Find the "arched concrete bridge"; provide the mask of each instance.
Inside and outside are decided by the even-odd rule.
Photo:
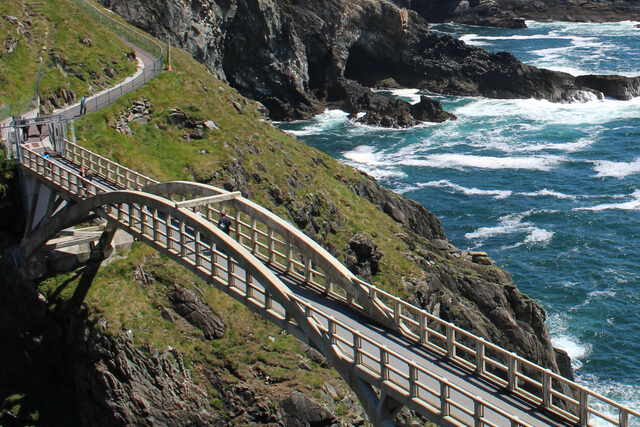
[[[398,410],[405,406],[444,426],[473,425],[505,426],[640,425],[640,414],[500,348],[360,280],[321,247],[289,223],[237,193],[193,182],[157,182],[66,140],[48,158],[29,148],[21,147],[21,170],[35,182],[30,212],[42,211],[44,215],[30,215],[27,234],[20,247],[20,259],[27,261],[62,230],[93,217],[100,217],[108,222],[96,249],[107,252],[115,229],[122,229],[166,255],[288,332],[319,349],[355,392],[375,425],[391,425]],[[216,224],[222,209],[233,219],[230,236],[219,230]],[[80,177],[80,165],[96,173],[91,180]],[[49,189],[49,197],[39,197],[37,187]]]
[[[623,426],[640,425],[640,414],[467,332],[360,280],[321,247],[289,223],[237,193],[231,193],[211,186],[189,182],[160,183],[64,139],[57,139],[55,144],[43,142],[37,146],[17,142],[14,155],[21,168],[27,205],[27,230],[15,258],[24,265],[49,241],[64,229],[98,216],[107,222],[95,249],[97,257],[108,253],[116,229],[122,229],[166,255],[291,334],[317,348],[336,369],[358,396],[370,419],[375,425],[390,426],[399,410],[406,406],[442,426],[545,426],[600,425]],[[215,225],[223,208],[231,216],[233,227],[228,236]],[[80,175],[81,165],[94,173],[90,180]]]

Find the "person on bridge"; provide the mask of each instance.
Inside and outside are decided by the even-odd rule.
[[[218,223],[219,228],[222,230],[227,234],[231,233],[230,232],[231,221],[224,211],[221,211],[220,216]]]
[[[86,96],[83,96],[80,102],[80,115],[82,115],[86,114],[87,109],[86,106]]]
[[[81,165],[79,175],[80,173],[82,188],[83,186],[83,190],[81,195],[86,198],[88,191],[87,192],[88,187],[88,184],[87,179],[89,179],[89,177],[86,170],[83,165]]]

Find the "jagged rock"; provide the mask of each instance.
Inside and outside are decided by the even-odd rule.
[[[419,12],[403,10],[388,2],[374,2],[366,0],[297,0],[284,7],[272,0],[249,1],[245,0],[211,1],[211,7],[189,8],[176,1],[167,1],[159,12],[153,0],[141,0],[134,9],[125,0],[103,0],[104,4],[162,39],[169,35],[182,47],[208,66],[214,75],[227,80],[244,95],[258,100],[269,110],[271,118],[278,120],[308,118],[323,111],[325,104],[342,105],[350,112],[367,112],[360,120],[365,123],[383,126],[410,126],[426,119],[437,121],[450,119],[436,102],[427,102],[414,106],[362,92],[355,95],[332,89],[342,81],[353,81],[365,87],[388,87],[391,81],[395,86],[417,88],[437,93],[505,98],[528,98],[545,99],[555,102],[577,102],[599,96],[599,92],[589,88],[576,86],[572,75],[527,66],[506,53],[490,53],[450,37],[430,33],[428,23],[419,13],[436,8],[446,15],[474,9],[477,19],[489,19],[502,8],[499,2],[402,2],[403,6],[416,8]],[[507,11],[501,19],[509,19],[521,25],[523,21]],[[233,100],[233,104],[241,114],[244,108]],[[222,10],[234,10],[226,15]]]
[[[349,241],[343,250],[344,265],[355,274],[361,276],[366,281],[371,282],[374,276],[379,270],[379,261],[383,255],[377,248],[370,238],[363,233],[356,233]]]
[[[362,179],[358,180],[345,182],[354,193],[367,199],[393,218],[393,219],[422,237],[429,239],[439,239],[446,240],[446,235],[440,221],[432,213],[428,211],[420,204],[400,195],[394,193],[378,184],[375,179],[361,172]]]
[[[16,17],[8,15],[3,15],[3,16],[10,24],[15,25],[19,25],[20,23],[20,21]]]
[[[640,12],[640,6],[636,2],[614,1],[578,2],[571,0],[485,0],[481,1],[473,0],[390,0],[400,6],[414,10],[430,22],[447,22],[452,21],[465,24],[512,28],[525,28],[525,19],[542,20],[604,22],[629,20],[628,16],[637,16]]]
[[[628,100],[640,96],[640,77],[631,78],[622,76],[608,76],[586,75],[576,77],[575,81],[576,85],[584,86],[598,91],[602,92],[604,96],[620,100]]]
[[[203,122],[203,125],[208,129],[212,130],[216,130],[220,129],[217,124],[213,121],[209,120],[207,120]]]
[[[298,391],[294,391],[289,397],[284,399],[279,402],[279,408],[281,417],[283,422],[286,427],[329,426],[337,421],[336,416],[326,408],[316,403],[306,396]]]
[[[224,337],[225,325],[221,318],[203,301],[193,292],[185,288],[176,286],[168,297],[173,309],[182,317],[195,327],[201,330],[205,339],[210,340]]]
[[[301,351],[303,351],[310,360],[317,363],[321,366],[326,368],[331,366],[326,359],[318,350],[303,343],[300,346]]]
[[[5,50],[5,53],[10,54],[17,48],[18,44],[18,40],[15,38],[11,36],[9,36],[5,42],[4,46]]]

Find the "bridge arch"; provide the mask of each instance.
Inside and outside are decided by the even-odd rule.
[[[52,238],[64,229],[77,224],[96,214],[162,253],[288,332],[318,349],[343,378],[355,393],[373,423],[382,426],[393,426],[392,419],[400,406],[395,400],[379,395],[370,384],[356,376],[351,363],[340,356],[334,343],[304,304],[294,297],[285,283],[273,272],[239,243],[205,218],[186,208],[177,208],[175,202],[160,196],[138,191],[123,190],[100,194],[64,208],[40,225],[29,238],[21,243],[20,252],[23,260],[28,260]],[[208,191],[220,190],[208,186]],[[387,409],[391,401],[393,410]],[[157,188],[173,188],[172,185]]]
[[[308,236],[288,222],[261,206],[243,197],[234,197],[218,202],[232,207],[237,211],[248,215],[252,221],[258,222],[267,227],[269,231],[280,235],[292,246],[296,248],[299,254],[315,265],[322,269],[330,282],[344,289],[348,299],[353,299],[371,319],[390,329],[398,331],[399,326],[389,314],[388,310],[383,310],[383,303],[371,295],[368,290],[361,286],[362,282],[348,269],[324,248]],[[209,197],[222,196],[230,193],[225,190],[205,184],[186,181],[171,181],[146,185],[140,190],[153,194],[171,197],[175,195],[180,197],[189,196]],[[218,211],[208,212],[208,204],[204,216],[209,217]],[[284,268],[291,269],[291,265],[285,265]],[[236,224],[240,219],[236,215]],[[250,249],[255,253],[255,247]],[[268,264],[274,260],[267,260]]]

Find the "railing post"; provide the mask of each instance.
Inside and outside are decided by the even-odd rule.
[[[446,327],[446,335],[447,341],[446,346],[447,356],[452,359],[456,356],[455,335],[455,330],[451,325],[447,324]]]
[[[257,251],[257,233],[256,224],[257,222],[256,218],[252,218],[251,221],[251,253],[255,255]]]
[[[517,370],[517,360],[512,354],[508,354],[508,388],[512,391],[516,390],[517,386],[517,374],[516,376]]]
[[[290,236],[287,236],[286,245],[286,269],[287,273],[291,273],[292,271],[292,249],[291,245]]]
[[[185,223],[181,221],[180,226],[180,231],[179,229],[180,237],[180,241],[181,257],[186,259],[187,253],[186,236]]]
[[[402,306],[399,299],[394,299],[394,322],[396,325],[400,325],[401,323]]]
[[[389,371],[387,367],[389,363],[389,354],[385,346],[380,346],[380,374],[381,382],[389,381]]]
[[[620,408],[619,419],[619,423],[620,427],[628,427],[629,423],[629,414],[627,409],[623,407]]]
[[[551,376],[547,370],[542,371],[542,400],[543,398],[542,407],[548,408],[551,404],[551,389],[552,387]]]
[[[268,231],[268,241],[267,245],[268,249],[268,258],[270,263],[273,263],[275,260],[274,243],[273,232],[274,234],[273,229],[269,228]]]
[[[358,334],[354,336],[354,362],[356,366],[361,365],[362,365],[362,360],[363,360],[361,351],[362,345],[362,337]]]
[[[200,231],[195,231],[194,234],[194,243],[195,255],[194,253],[195,258],[195,262],[196,268],[200,268],[202,265],[202,255],[201,257],[202,249],[202,237]]]
[[[480,340],[476,340],[476,368],[475,372],[479,375],[483,375],[485,371],[485,343]]]
[[[305,259],[305,281],[306,283],[310,283],[311,281],[311,258],[307,257]]]
[[[474,426],[476,427],[480,427],[484,426],[484,421],[483,423],[484,415],[484,409],[485,407],[480,398],[480,397],[476,396],[474,399]]]
[[[440,403],[441,417],[448,417],[450,414],[450,405],[449,401],[450,395],[450,388],[448,384],[444,382],[440,382]]]
[[[583,388],[580,388],[579,405],[579,423],[582,427],[588,425],[589,414],[589,410],[588,404],[589,406],[588,398],[589,396],[587,390]]]
[[[409,367],[409,377],[410,399],[412,400],[419,397],[418,380],[418,371],[415,365],[411,364]]]
[[[328,320],[328,330],[329,334],[330,342],[332,346],[337,344],[336,331],[337,329],[336,324],[334,319],[330,318]]]
[[[419,328],[419,338],[421,343],[425,343],[426,344],[428,340],[427,325],[427,317],[425,313],[424,312],[420,312],[419,323],[420,321]]]

